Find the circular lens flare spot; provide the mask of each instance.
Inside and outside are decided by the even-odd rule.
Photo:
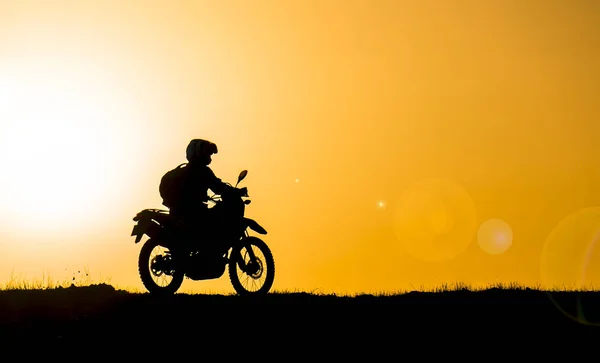
[[[450,180],[441,178],[429,178],[416,183],[405,190],[399,199],[394,214],[394,232],[405,250],[413,257],[426,262],[438,262],[451,260],[464,251],[472,241],[476,230],[476,209],[474,203],[465,189]]]
[[[541,257],[541,279],[544,286],[550,289],[582,289],[597,288],[600,284],[600,249],[595,248],[600,238],[600,207],[591,207],[583,209],[568,216],[555,226],[545,241]]]
[[[509,224],[500,219],[489,219],[480,225],[477,232],[477,242],[480,248],[485,252],[492,255],[498,255],[502,254],[508,250],[512,244],[513,236],[513,232]]]

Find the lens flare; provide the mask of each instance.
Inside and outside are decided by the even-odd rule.
[[[477,232],[477,242],[480,248],[485,252],[492,255],[500,255],[507,251],[512,244],[513,236],[512,230],[508,223],[500,219],[494,218],[486,221],[481,224]]]
[[[441,178],[429,178],[416,183],[405,190],[399,199],[394,215],[394,232],[405,250],[413,257],[426,262],[438,262],[451,260],[464,251],[472,241],[476,230],[476,209],[473,201],[465,189],[450,180]]]
[[[594,251],[600,228],[600,207],[591,207],[573,213],[557,224],[548,236],[545,242],[541,258],[541,275],[542,283],[548,288],[569,288],[582,289],[600,285],[600,274],[593,270]]]
[[[600,207],[590,207],[578,211],[568,216],[555,226],[546,239],[542,253],[540,267],[541,279],[549,297],[558,310],[571,319],[585,325],[600,326],[600,322],[588,320],[584,310],[584,299],[589,295],[580,291],[597,289],[600,284],[600,271],[599,267],[600,251],[596,247],[600,238]],[[571,299],[561,300],[561,294],[551,291],[555,289],[564,290],[576,289],[577,298],[574,303]]]

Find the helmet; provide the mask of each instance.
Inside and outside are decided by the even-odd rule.
[[[207,140],[201,139],[192,139],[188,145],[186,151],[186,158],[190,163],[194,159],[205,157],[208,157],[213,154],[217,154],[218,150],[216,144],[213,143]]]

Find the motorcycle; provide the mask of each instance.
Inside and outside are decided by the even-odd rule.
[[[267,231],[254,220],[244,216],[245,208],[250,202],[246,188],[236,187],[247,176],[247,170],[243,170],[239,175],[236,186],[227,183],[231,188],[219,196],[211,195],[208,200],[214,204],[209,210],[212,216],[211,223],[215,228],[189,246],[189,242],[192,238],[188,229],[178,220],[169,214],[169,210],[157,209],[143,209],[133,219],[135,223],[131,235],[136,237],[135,244],[139,243],[145,234],[149,237],[143,245],[139,254],[138,265],[139,274],[143,284],[150,294],[175,294],[182,284],[185,277],[195,281],[217,279],[223,276],[227,267],[230,281],[235,291],[240,295],[260,295],[268,293],[273,284],[275,275],[275,265],[272,253],[267,244],[260,238],[249,234],[249,229],[266,236]]]

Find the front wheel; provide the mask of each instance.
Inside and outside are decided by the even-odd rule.
[[[228,267],[229,277],[235,291],[240,295],[260,295],[268,293],[273,284],[275,275],[275,265],[272,253],[266,243],[257,237],[247,237],[241,244],[233,249]]]
[[[162,246],[156,241],[149,239],[143,246],[140,252],[138,264],[139,273],[143,284],[150,293],[159,294],[174,294],[183,283],[184,275],[183,270],[175,265],[170,251]]]

